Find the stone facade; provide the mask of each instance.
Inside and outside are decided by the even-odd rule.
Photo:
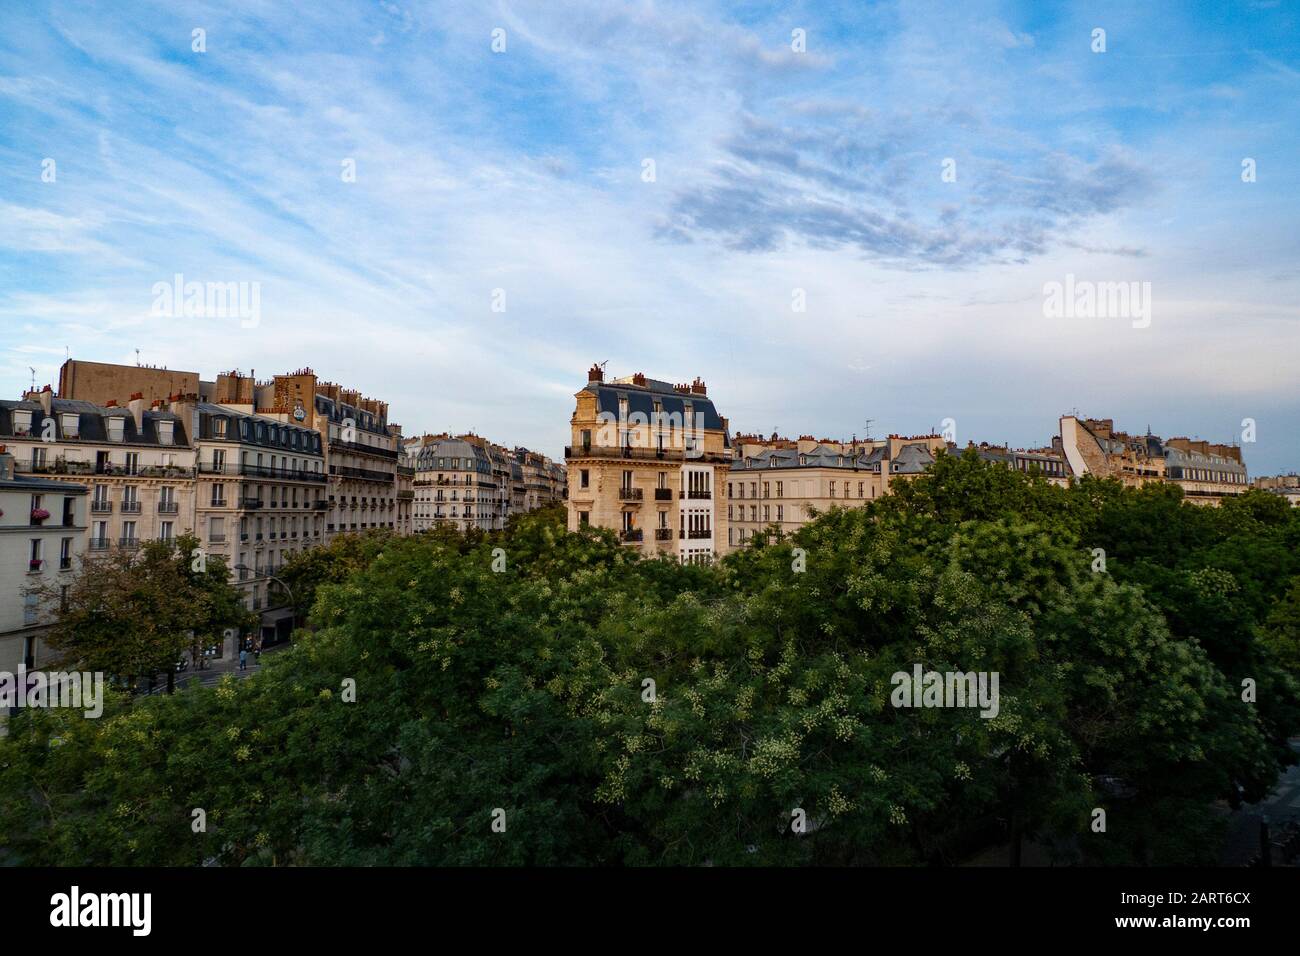
[[[87,487],[82,483],[44,478],[15,471],[16,458],[0,443],[0,670],[16,672],[20,665],[33,669],[46,666],[55,654],[41,640],[48,627],[53,609],[34,588],[48,588],[61,593],[85,554],[88,514]]]
[[[748,544],[757,532],[773,528],[791,535],[816,515],[835,507],[861,507],[888,492],[892,482],[911,479],[933,464],[934,456],[947,447],[941,435],[890,436],[886,439],[843,442],[802,436],[797,441],[773,436],[769,440],[748,436],[736,438],[736,456],[728,476],[728,546],[737,548]]]
[[[132,393],[139,393],[147,405],[175,394],[200,394],[199,373],[144,366],[130,366],[68,359],[61,368],[57,395],[62,399],[86,402],[102,406],[111,402],[122,402]]]
[[[575,410],[571,418],[571,443],[565,451],[568,468],[568,526],[571,531],[585,524],[611,529],[629,546],[637,547],[646,557],[663,556],[689,562],[706,562],[727,551],[726,478],[733,455],[725,418],[719,416],[700,378],[688,386],[649,379],[642,373],[606,383],[600,366],[591,367],[587,386],[575,394]]]
[[[1112,419],[1080,419],[1074,415],[1060,418],[1059,448],[1069,462],[1071,476],[1090,474],[1103,478],[1115,478],[1127,486],[1138,487],[1148,483],[1169,481],[1181,486],[1188,502],[1198,504],[1216,504],[1224,498],[1242,494],[1249,485],[1247,470],[1238,447],[1176,437],[1165,441],[1154,435],[1134,436],[1114,430]]]

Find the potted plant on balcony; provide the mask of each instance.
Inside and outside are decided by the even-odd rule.
[[[50,513],[47,509],[41,508],[32,509],[31,516],[32,523],[39,524],[50,517]]]

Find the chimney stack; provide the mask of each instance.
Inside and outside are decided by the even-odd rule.
[[[593,363],[592,367],[589,369],[588,378],[589,383],[603,383],[603,370],[599,364]]]
[[[143,423],[144,401],[142,392],[136,392],[131,394],[128,406],[135,422],[137,434],[143,434],[144,427]]]

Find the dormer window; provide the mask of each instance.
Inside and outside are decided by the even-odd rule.
[[[163,445],[172,445],[174,442],[174,422],[170,421],[158,421],[157,426],[158,442]]]
[[[13,426],[15,436],[24,436],[30,434],[32,419],[32,411],[23,409],[15,409],[13,415]]]
[[[121,443],[124,439],[124,429],[125,419],[121,416],[115,416],[107,419],[107,424],[108,440]]]
[[[64,438],[79,438],[79,415],[74,413],[65,413],[61,415],[61,427]]]
[[[227,431],[227,419],[218,417],[211,420],[213,433],[214,437],[219,438],[225,438]]]

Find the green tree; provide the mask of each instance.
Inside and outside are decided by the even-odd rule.
[[[166,672],[170,684],[176,662],[185,651],[204,646],[225,627],[247,626],[248,616],[221,558],[200,555],[195,537],[185,535],[173,541],[148,541],[137,551],[119,549],[84,559],[68,587],[66,598],[51,585],[42,592],[49,605],[58,609],[46,640],[60,654],[56,665],[100,671],[128,682]]]

